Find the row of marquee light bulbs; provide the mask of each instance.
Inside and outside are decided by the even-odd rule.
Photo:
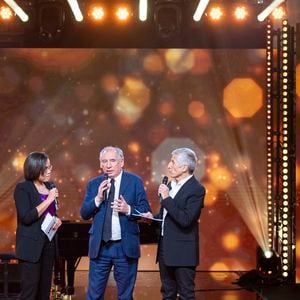
[[[210,0],[200,0],[194,12],[193,19],[195,22],[199,22],[204,15],[213,21],[221,21],[226,16],[225,7],[219,4],[215,3],[210,4]],[[8,22],[17,16],[24,22],[29,21],[29,15],[13,0],[2,0],[7,4],[0,6],[0,22]],[[284,18],[286,14],[285,8],[282,5],[286,0],[275,0],[265,8],[257,17],[258,21],[264,21],[268,16],[272,14],[273,18],[280,20]],[[115,5],[110,13],[116,21],[126,23],[134,16],[134,8],[127,2],[125,3],[121,1]],[[87,10],[87,18],[95,22],[101,22],[105,20],[109,12],[104,0],[100,0],[92,3]],[[230,15],[237,21],[243,21],[247,20],[250,14],[250,7],[244,3],[240,4],[238,2],[230,9],[231,11]],[[66,0],[68,3],[76,21],[81,23],[84,19],[78,0]],[[137,0],[138,4],[138,17],[140,21],[146,21],[148,17],[148,0]],[[162,0],[160,4],[171,4],[167,0]]]

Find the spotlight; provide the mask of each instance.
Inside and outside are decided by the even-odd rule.
[[[80,22],[83,21],[83,16],[81,11],[77,0],[68,0],[69,5],[72,11],[76,21]]]
[[[132,12],[130,8],[130,7],[124,5],[120,5],[115,8],[115,15],[116,19],[120,22],[124,22],[128,21],[131,16],[132,16]]]
[[[280,7],[275,8],[273,12],[272,13],[272,17],[276,20],[282,20],[285,16],[286,14],[284,9],[281,5]]]
[[[274,0],[257,16],[258,21],[263,22],[273,11],[275,9],[282,4],[286,0]]]
[[[4,0],[4,1],[15,13],[23,22],[27,22],[29,19],[29,17],[19,5],[13,0]]]
[[[215,6],[210,9],[209,14],[210,18],[214,21],[218,21],[222,18],[224,14],[222,8],[219,6]]]
[[[200,0],[198,5],[193,16],[194,21],[200,21],[200,19],[201,19],[204,12],[207,7],[208,4],[210,0]]]
[[[88,15],[90,19],[96,22],[100,22],[104,20],[106,15],[106,11],[104,7],[105,6],[99,5],[94,5],[92,6],[91,6],[88,12]]]
[[[65,12],[64,8],[61,3],[55,2],[45,2],[47,3],[42,3],[39,9],[38,17],[39,31],[40,38],[46,42],[51,42],[60,38],[64,27],[65,19]]]
[[[181,28],[182,14],[182,9],[180,5],[181,2],[177,1],[160,0],[156,2],[154,10],[154,20],[156,24],[159,34],[161,38],[168,39],[172,38],[176,36],[180,33]]]
[[[140,21],[145,21],[147,20],[148,8],[148,0],[139,0],[139,17]]]
[[[280,277],[281,271],[281,262],[280,258],[276,252],[270,249],[264,251],[260,248],[258,248],[257,251],[257,269],[262,277],[262,278],[267,279],[272,279]]]
[[[269,250],[265,250],[267,251],[264,251],[264,256],[268,259],[272,257],[273,255],[273,251]]]
[[[248,11],[246,7],[244,6],[239,6],[237,7],[236,7],[234,11],[234,15],[237,20],[241,21],[246,19],[248,15]]]
[[[11,9],[7,6],[1,6],[0,9],[0,19],[3,21],[8,21],[12,20],[13,16],[13,13]]]

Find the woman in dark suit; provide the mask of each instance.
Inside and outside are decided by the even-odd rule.
[[[51,286],[53,265],[55,253],[55,239],[49,240],[41,228],[44,217],[48,213],[56,217],[56,209],[55,200],[58,196],[58,190],[49,183],[52,169],[48,156],[42,152],[31,152],[24,162],[24,181],[17,184],[14,192],[14,196],[17,214],[16,247],[16,255],[20,262],[21,268],[21,287],[20,300],[44,300],[49,299]],[[61,224],[61,220],[57,217],[52,229],[56,230]]]

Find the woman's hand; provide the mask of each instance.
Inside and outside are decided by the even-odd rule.
[[[55,224],[53,225],[52,230],[56,230],[61,226],[62,222],[60,218],[56,217]]]

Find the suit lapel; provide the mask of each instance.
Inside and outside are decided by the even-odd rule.
[[[175,194],[174,201],[178,201],[178,198],[181,198],[185,193],[189,191],[190,186],[193,185],[195,179],[193,175],[187,182],[185,182],[176,195]]]
[[[123,171],[120,185],[119,196],[121,195],[125,195],[124,194],[126,190],[128,185],[129,185],[130,181],[128,178],[127,173]]]

